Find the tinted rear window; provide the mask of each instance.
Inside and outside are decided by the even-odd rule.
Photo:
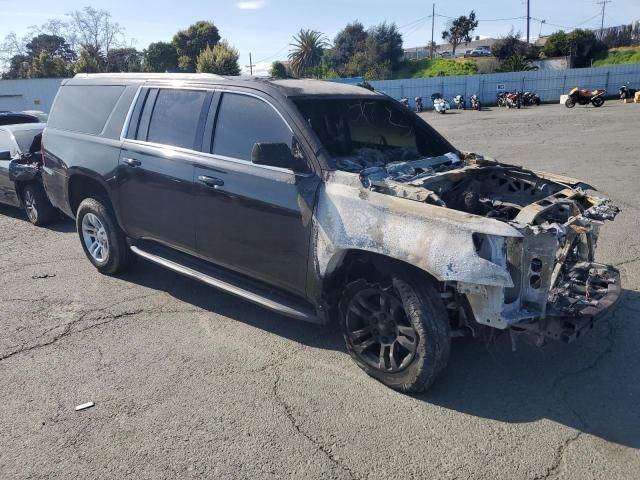
[[[198,126],[207,95],[206,91],[176,90],[164,89],[159,91],[152,113],[147,136],[147,141],[161,144],[190,149],[194,149],[198,132]],[[145,110],[149,107],[145,104]]]
[[[118,100],[126,88],[122,86],[73,86],[63,86],[56,98],[54,107],[49,119],[49,127],[64,130],[95,135],[101,133]]]

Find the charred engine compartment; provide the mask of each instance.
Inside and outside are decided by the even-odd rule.
[[[497,239],[475,234],[473,240],[479,257],[504,266],[509,272],[514,284],[509,288],[471,288],[459,285],[443,293],[449,298],[460,298],[460,293],[468,300],[478,323],[496,328],[531,333],[541,338],[572,340],[592,324],[593,318],[611,304],[620,295],[620,279],[617,270],[594,262],[600,227],[604,221],[614,220],[619,211],[610,201],[587,194],[589,186],[570,179],[564,179],[514,166],[499,163],[474,154],[449,153],[438,157],[419,158],[414,150],[403,148],[381,150],[364,148],[357,151],[350,157],[338,159],[339,168],[359,174],[364,187],[376,192],[451,209],[508,223],[521,234],[521,238]],[[460,321],[460,316],[467,318],[459,302],[449,302],[457,325],[466,324],[471,331],[475,328],[467,321]]]

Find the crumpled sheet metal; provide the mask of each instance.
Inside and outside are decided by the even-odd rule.
[[[415,265],[441,281],[460,281],[481,285],[508,287],[513,286],[512,280],[506,269],[477,256],[471,234],[476,233],[518,238],[522,236],[518,230],[505,223],[419,202],[414,202],[364,189],[358,174],[339,171],[326,173],[330,178],[322,185],[314,218],[314,226],[316,238],[316,265],[320,276],[324,277],[332,271],[342,252],[352,249],[377,253]]]

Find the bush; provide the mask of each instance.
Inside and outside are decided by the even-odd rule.
[[[419,78],[443,76],[466,75],[478,74],[478,67],[477,63],[471,60],[460,61],[449,59],[436,58],[432,60],[428,59],[417,61],[408,61],[404,62],[394,76],[396,78]]]
[[[607,56],[600,60],[595,61],[593,65],[596,66],[601,66],[623,64],[640,64],[640,48],[630,48],[626,49],[622,49],[609,51]]]
[[[203,50],[197,58],[196,69],[197,73],[209,73],[227,76],[236,76],[240,75],[239,54],[237,50],[229,45],[225,40],[212,47],[209,46]]]

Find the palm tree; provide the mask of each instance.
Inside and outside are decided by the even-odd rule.
[[[502,70],[506,72],[511,72],[526,71],[537,70],[538,68],[529,61],[525,56],[516,54],[505,60],[502,66]]]
[[[303,76],[320,65],[322,58],[324,48],[329,47],[329,43],[324,34],[313,30],[307,30],[301,29],[299,33],[292,38],[294,42],[290,44],[294,49],[289,53],[288,57],[292,71],[298,78]]]

